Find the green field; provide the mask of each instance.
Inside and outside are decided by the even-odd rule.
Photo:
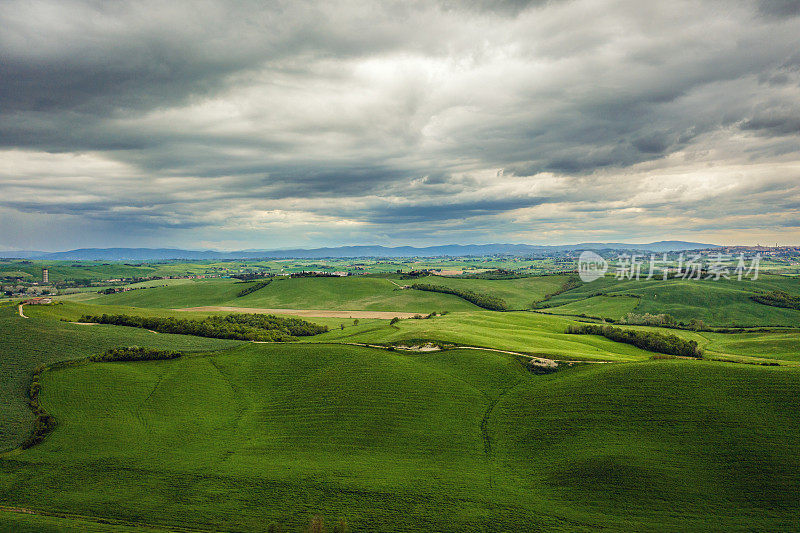
[[[85,326],[66,323],[52,318],[37,318],[23,319],[17,315],[17,306],[0,306],[0,406],[2,413],[0,420],[0,451],[15,446],[28,435],[33,417],[26,404],[26,393],[33,370],[40,364],[85,357],[114,346],[138,345],[194,351],[214,349],[237,345],[237,341],[230,341],[187,336],[154,334],[144,330],[103,325]],[[34,308],[29,307],[26,312]]]
[[[797,323],[784,310],[752,302],[748,295],[775,287],[797,295],[798,280],[771,276],[748,285],[683,282],[621,282],[608,278],[564,292],[543,302],[554,307],[533,311],[494,312],[480,309],[456,296],[399,288],[414,281],[390,275],[337,278],[277,278],[267,287],[239,299],[235,294],[248,285],[229,280],[174,280],[152,287],[110,295],[87,293],[47,306],[25,306],[23,319],[14,304],[0,307],[0,452],[0,498],[0,531],[264,530],[271,521],[290,531],[301,531],[316,514],[330,526],[344,518],[353,531],[501,531],[518,530],[607,531],[789,530],[800,515],[800,331],[793,329],[725,333],[627,326],[697,340],[707,360],[651,360],[656,354],[598,336],[564,333],[579,315],[619,319],[628,312],[672,313],[681,320],[697,316],[710,325]],[[260,344],[167,334],[120,326],[71,324],[83,315],[114,314],[198,318],[225,311],[185,312],[172,309],[198,306],[415,312],[448,311],[444,316],[403,320],[307,318],[332,330],[291,344]],[[80,364],[43,372],[39,399],[58,424],[42,443],[27,450],[12,449],[30,433],[33,416],[25,403],[32,372],[40,364],[88,357],[111,347],[132,345],[186,351],[186,357],[165,361]],[[564,275],[502,280],[425,277],[420,281],[501,296],[513,307],[530,307],[564,286]],[[527,358],[504,350],[566,362],[553,374],[532,373]],[[431,342],[464,348],[415,353],[401,348]],[[376,349],[352,344],[401,345],[400,349]]]
[[[613,342],[598,336],[565,335],[567,320],[529,312],[516,312],[498,313],[486,311],[464,313],[451,313],[446,316],[420,320],[410,319],[402,320],[393,327],[386,323],[369,323],[340,330],[336,329],[313,338],[317,342],[336,341],[371,343],[411,343],[422,340],[430,340],[459,345],[476,346],[515,351],[560,360],[578,360],[629,361],[648,359],[653,354],[628,345]]]
[[[352,276],[343,278],[318,277],[314,278],[278,278],[266,287],[244,297],[235,296],[247,285],[228,280],[205,280],[183,285],[138,290],[103,296],[93,299],[91,303],[139,307],[174,308],[204,306],[228,306],[258,308],[273,308],[388,311],[429,313],[435,311],[477,309],[473,304],[451,295],[401,289],[386,278]]]
[[[617,320],[621,318],[620,312],[651,313],[668,313],[678,320],[687,323],[693,319],[703,320],[707,325],[718,326],[796,326],[800,321],[800,311],[768,306],[752,301],[750,296],[759,292],[781,290],[796,295],[800,294],[800,279],[781,276],[761,276],[757,281],[717,280],[618,280],[608,276],[557,295],[545,303],[548,312],[568,314],[583,314]],[[612,301],[609,296],[638,298],[639,302],[633,309],[628,309],[630,302],[623,298]],[[599,295],[607,297],[598,300]]]
[[[554,293],[560,289],[568,280],[570,276],[562,275],[550,275],[509,279],[494,280],[484,279],[467,279],[437,276],[430,276],[412,280],[399,281],[399,283],[411,284],[416,283],[436,285],[490,295],[504,300],[508,305],[510,309],[519,310],[530,309],[534,307],[534,303],[544,299],[546,295]]]
[[[140,307],[172,308],[214,305],[259,308],[279,308],[388,311],[429,313],[433,311],[458,311],[479,309],[473,304],[453,295],[400,288],[415,283],[428,283],[493,295],[505,300],[512,309],[529,309],[546,295],[557,291],[567,281],[567,276],[552,275],[505,280],[465,279],[430,276],[409,280],[393,277],[352,276],[342,278],[320,277],[298,278],[275,278],[270,285],[244,297],[236,296],[246,285],[230,280],[197,280],[192,283],[175,286],[150,288],[96,297],[91,303]]]
[[[359,347],[252,344],[210,356],[158,362],[94,363],[45,373],[42,403],[61,423],[44,443],[0,463],[0,499],[13,505],[156,524],[257,530],[272,520],[296,530],[317,513],[329,519],[345,518],[354,530],[526,530],[544,528],[570,531],[602,528],[618,531],[657,529],[785,529],[793,527],[800,505],[800,420],[796,417],[800,387],[798,370],[684,361],[589,366],[542,376],[531,374],[511,355],[465,350],[411,355]]]
[[[620,295],[614,295],[612,296],[593,296],[583,299],[573,301],[567,304],[545,309],[546,312],[554,314],[574,316],[587,316],[619,320],[628,313],[636,311],[640,303],[640,299],[634,296]]]

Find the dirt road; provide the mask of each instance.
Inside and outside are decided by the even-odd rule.
[[[20,304],[18,307],[19,316],[23,318],[29,318],[23,312],[23,304]]]
[[[420,313],[381,311],[330,310],[296,309],[276,309],[256,308],[213,306],[196,307],[173,309],[177,311],[246,313],[276,314],[281,314],[306,317],[367,319],[371,318],[380,319],[390,319],[395,317],[402,318],[412,318]]]

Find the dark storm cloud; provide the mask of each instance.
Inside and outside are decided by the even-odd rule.
[[[368,220],[381,224],[387,224],[451,220],[463,220],[471,217],[493,215],[517,209],[539,205],[546,203],[549,199],[539,198],[530,198],[528,199],[515,199],[487,200],[462,203],[455,203],[424,205],[398,206],[387,206],[368,215]]]
[[[783,18],[794,17],[800,15],[800,0],[760,0],[758,6],[759,11],[765,16],[777,18]]]
[[[787,202],[800,196],[790,185],[800,171],[792,165],[800,148],[800,2],[718,0],[652,3],[619,0],[419,2],[101,2],[71,0],[55,2],[6,1],[0,4],[0,117],[0,206],[11,212],[81,217],[126,227],[202,229],[217,236],[244,228],[267,232],[285,226],[287,239],[313,226],[393,237],[431,234],[425,223],[457,224],[491,235],[513,225],[532,231],[533,224],[561,225],[561,239],[580,216],[611,217],[650,208],[664,220],[696,209],[718,218],[725,209],[740,216],[781,205],[767,191],[741,202],[742,183],[765,183]],[[707,169],[729,168],[727,182]]]

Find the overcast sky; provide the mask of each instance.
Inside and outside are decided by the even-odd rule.
[[[57,250],[95,246],[170,246],[227,249],[299,247],[348,244],[427,244],[507,242],[541,244],[678,239],[717,243],[800,244],[800,0],[655,2],[602,0],[389,2],[238,2],[3,0],[0,4],[0,248]]]

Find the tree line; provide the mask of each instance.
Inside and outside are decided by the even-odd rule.
[[[35,369],[28,392],[28,405],[35,417],[32,430],[29,436],[19,446],[23,449],[27,449],[41,442],[45,437],[56,425],[56,420],[44,410],[39,401],[40,383],[40,377],[43,372],[49,368],[45,365],[41,365]]]
[[[566,333],[571,334],[584,334],[599,335],[614,341],[630,344],[642,349],[660,353],[697,358],[702,358],[702,351],[696,341],[684,339],[675,335],[658,333],[654,332],[623,329],[605,325],[581,324],[568,326]]]
[[[130,361],[137,361],[160,360],[173,359],[183,356],[183,352],[172,350],[166,350],[133,346],[129,347],[110,348],[101,354],[95,355],[90,358],[92,361],[103,362]]]
[[[772,306],[798,310],[800,310],[800,297],[793,296],[783,291],[774,291],[767,293],[754,295],[749,298],[759,303]]]
[[[428,284],[424,284],[414,283],[410,288],[423,291],[435,292],[455,295],[480,307],[486,309],[498,311],[503,311],[508,310],[508,305],[503,299],[489,295],[481,293],[438,285]]]
[[[293,341],[299,336],[309,336],[327,332],[329,327],[308,322],[301,319],[259,314],[232,314],[225,316],[212,316],[201,319],[183,319],[171,317],[146,317],[127,315],[112,315],[104,314],[99,316],[83,315],[79,321],[143,328],[161,333],[184,334],[213,338],[254,341],[283,342]]]
[[[258,282],[250,285],[237,293],[236,297],[242,297],[257,291],[264,288],[269,285],[272,281],[272,279],[266,279],[268,280]]]

